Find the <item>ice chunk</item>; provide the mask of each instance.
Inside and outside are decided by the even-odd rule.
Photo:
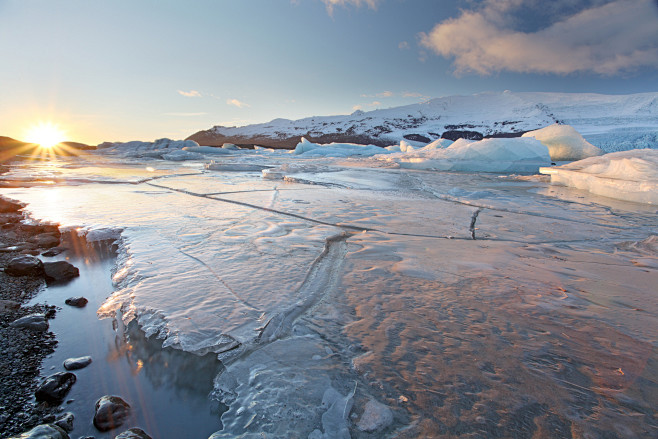
[[[231,143],[225,143],[222,145],[222,149],[229,150],[237,150],[241,149],[236,145]]]
[[[546,166],[551,162],[547,147],[537,140],[532,138],[493,138],[479,141],[460,139],[445,148],[420,149],[409,153],[400,153],[377,157],[378,159],[397,163],[404,168],[427,169],[446,171],[476,172],[531,173],[537,172],[540,166]]]
[[[162,158],[163,155],[182,150],[185,148],[194,148],[200,146],[195,141],[189,140],[172,140],[167,138],[163,138],[152,142],[135,141],[127,142],[104,142],[98,146],[98,151],[103,154],[111,154],[129,157],[141,157]],[[177,156],[172,156],[171,160],[180,160],[181,155]]]
[[[184,147],[183,150],[197,153],[206,154],[227,154],[230,152],[226,149],[209,146],[192,146],[190,147]]]
[[[197,160],[204,158],[203,154],[182,149],[162,154],[162,159],[174,161]]]
[[[390,152],[385,149],[374,145],[364,145],[348,143],[334,143],[321,145],[310,142],[305,138],[302,138],[293,152],[296,155],[303,155],[306,157],[338,157],[361,156],[370,156]]]
[[[555,161],[565,161],[580,160],[589,157],[601,155],[602,151],[597,147],[586,141],[572,126],[566,125],[553,124],[544,128],[525,133],[522,137],[533,137],[548,147],[551,159]]]
[[[366,403],[364,411],[357,425],[360,431],[371,432],[388,427],[393,421],[393,413],[388,407],[372,399]]]
[[[547,168],[541,168],[540,172],[551,176],[551,183],[583,189],[595,194],[617,199],[652,204],[658,204],[658,150],[647,149],[611,153],[597,157],[592,157],[557,167]]]

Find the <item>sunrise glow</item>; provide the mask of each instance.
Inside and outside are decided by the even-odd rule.
[[[38,144],[44,148],[51,148],[65,140],[65,132],[58,127],[59,126],[50,122],[40,123],[30,128],[25,139],[28,142]]]

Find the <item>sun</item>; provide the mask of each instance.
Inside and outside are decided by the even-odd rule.
[[[30,143],[38,144],[44,148],[51,148],[65,140],[65,132],[60,129],[57,125],[50,122],[45,123],[40,123],[31,127],[29,130],[25,140]]]

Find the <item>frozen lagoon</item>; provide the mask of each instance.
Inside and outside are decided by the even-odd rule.
[[[280,179],[263,179],[260,172],[204,171],[203,162],[132,161],[98,156],[18,166],[5,179],[41,180],[26,187],[2,189],[0,194],[26,202],[34,218],[88,230],[121,230],[121,250],[114,276],[115,292],[100,306],[99,316],[137,321],[145,334],[171,347],[199,354],[215,352],[226,366],[208,392],[229,406],[222,416],[223,429],[215,437],[301,437],[652,437],[658,432],[657,273],[657,206],[618,201],[550,184],[543,177],[439,172],[391,168],[385,163],[361,159],[300,159],[286,154],[259,152],[227,155],[225,161],[276,166]],[[381,423],[365,422],[364,409],[371,399],[388,406],[393,415],[390,425],[381,409]]]

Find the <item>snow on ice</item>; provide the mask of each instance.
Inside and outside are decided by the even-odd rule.
[[[547,127],[525,133],[522,137],[533,137],[548,147],[550,156],[553,161],[567,161],[578,160],[593,156],[601,155],[602,151],[597,147],[586,141],[572,126],[566,125],[553,124]]]

